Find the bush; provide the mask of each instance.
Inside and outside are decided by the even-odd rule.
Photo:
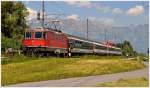
[[[22,41],[22,37],[23,37],[21,34],[19,39],[15,37],[13,38],[8,38],[2,35],[2,45],[1,48],[3,53],[5,50],[5,49],[10,48],[16,49],[20,49],[22,45],[21,46]]]

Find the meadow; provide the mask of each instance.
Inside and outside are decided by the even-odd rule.
[[[6,85],[21,83],[27,82],[40,81],[47,80],[60,79],[74,77],[81,77],[86,76],[99,75],[115,73],[129,71],[144,68],[145,66],[141,62],[134,60],[124,60],[120,57],[122,56],[111,56],[107,57],[103,56],[97,56],[87,55],[85,56],[81,56],[69,58],[65,58],[49,57],[41,58],[20,56],[16,56],[5,58],[2,59],[2,67],[1,74],[2,72],[1,82],[3,86]]]

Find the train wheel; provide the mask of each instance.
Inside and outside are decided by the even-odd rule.
[[[25,51],[23,51],[23,53],[26,57],[27,56],[27,52]]]
[[[47,51],[46,56],[47,57],[49,57],[49,53]]]
[[[39,57],[39,54],[37,50],[35,53],[34,51],[34,55],[37,57]]]
[[[31,57],[33,57],[35,55],[33,51],[31,51]]]
[[[30,57],[31,55],[30,51],[28,50],[27,49],[26,55]]]
[[[60,57],[60,54],[59,53],[55,54],[58,56],[56,57]]]
[[[63,53],[63,57],[65,58],[66,57],[66,53]]]
[[[31,57],[30,56],[30,52],[28,51],[27,51],[27,56]]]

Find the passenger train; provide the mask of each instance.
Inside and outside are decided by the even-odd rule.
[[[69,56],[77,54],[95,54],[104,55],[108,54],[113,55],[121,55],[122,53],[121,49],[117,47],[113,46],[112,45],[108,43],[109,44],[105,44],[98,42],[97,42],[83,38],[67,34],[60,31],[58,31],[46,28],[42,29],[41,28],[37,28],[35,29],[27,29],[25,32],[25,36],[22,42],[23,49],[23,53],[26,55],[31,56],[35,55],[37,56],[41,55],[42,56],[47,55],[45,56],[54,55],[60,55]]]

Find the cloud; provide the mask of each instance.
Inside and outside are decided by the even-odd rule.
[[[105,7],[100,6],[96,7],[96,8],[98,12],[106,13],[111,12],[111,8],[109,7]]]
[[[65,1],[66,3],[70,5],[74,5],[77,4],[77,1],[72,1],[74,0],[70,1]]]
[[[105,25],[106,25],[110,26],[108,25],[112,26],[114,23],[114,19],[112,19],[106,18],[108,19],[104,19],[104,21],[103,21]]]
[[[91,22],[97,24],[97,26],[100,25],[106,26],[110,26],[114,25],[115,22],[114,19],[110,18],[100,18],[92,17],[88,17],[90,21],[93,21]]]
[[[27,7],[27,11],[29,12],[29,17],[28,15],[27,20],[30,20],[37,17],[37,11],[36,11],[32,9]]]
[[[120,14],[132,16],[136,16],[142,14],[144,11],[144,7],[142,6],[138,6],[138,5],[134,7],[129,9],[126,11],[120,8],[114,8],[107,6],[101,6],[101,5],[96,3],[92,3],[89,1],[79,1],[71,0],[73,1],[69,0],[71,1],[65,1],[67,4],[76,6],[81,7],[91,8],[91,7],[96,9],[98,12],[105,13],[107,13]],[[124,13],[126,14],[123,14]]]
[[[68,4],[71,5],[75,5],[81,7],[88,7],[86,8],[92,7],[92,6],[91,2],[87,1],[64,1]]]
[[[68,16],[67,15],[67,19],[76,21],[79,20],[79,16],[75,14],[72,15]]]
[[[91,16],[89,17],[88,18],[88,19],[93,21],[96,20],[96,17]]]
[[[111,12],[118,14],[120,14],[124,12],[119,8],[115,8],[111,10],[113,11]]]
[[[92,4],[88,1],[81,1],[79,4],[80,7],[92,7]]]
[[[107,13],[120,14],[124,13],[124,11],[120,8],[113,8],[106,6],[99,6],[95,7],[98,12]]]
[[[126,14],[132,16],[136,16],[141,14],[144,13],[144,7],[142,6],[136,6],[132,8],[131,8],[128,10],[127,10]]]

